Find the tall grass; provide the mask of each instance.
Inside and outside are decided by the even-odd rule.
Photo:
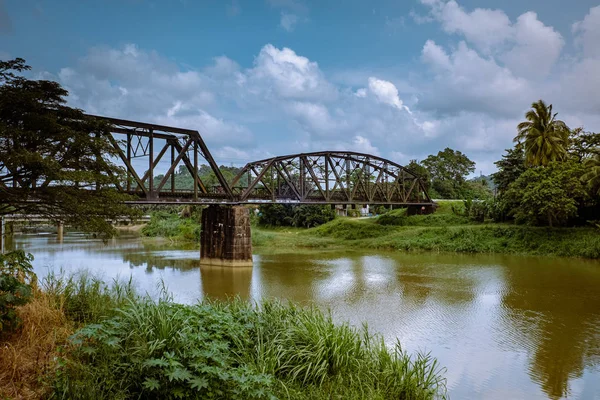
[[[392,350],[388,349],[380,338],[369,333],[366,329],[355,329],[346,324],[335,325],[330,316],[314,308],[305,309],[270,301],[260,307],[237,301],[223,303],[207,302],[191,306],[180,305],[164,300],[154,302],[146,298],[130,302],[113,317],[98,324],[88,326],[74,335],[69,356],[56,384],[56,396],[62,398],[86,399],[115,398],[228,398],[232,399],[317,398],[429,399],[445,395],[445,382],[436,361],[426,355],[408,356],[398,345]]]
[[[27,304],[18,308],[17,312],[21,322],[19,329],[4,338],[0,347],[0,398],[12,398],[33,399],[48,397],[52,391],[52,378],[59,369],[59,362],[62,356],[61,350],[69,343],[68,339],[78,327],[91,322],[97,322],[115,315],[116,309],[137,298],[132,282],[113,281],[109,286],[99,278],[87,272],[83,272],[75,275],[68,275],[64,273],[50,273],[34,291],[32,300]]]

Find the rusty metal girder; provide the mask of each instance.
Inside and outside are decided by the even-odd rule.
[[[240,202],[256,202],[267,201],[274,198],[279,202],[329,204],[352,204],[357,203],[372,204],[419,205],[433,203],[427,192],[423,183],[415,173],[400,165],[389,160],[363,153],[333,151],[296,154],[277,157],[248,163],[238,174],[232,183],[234,188],[244,174],[248,176],[248,185],[236,199]]]

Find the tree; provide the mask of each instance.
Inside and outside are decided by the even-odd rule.
[[[582,177],[582,179],[587,185],[592,194],[600,195],[600,153],[596,153],[593,157],[586,160],[584,165],[586,172]]]
[[[568,151],[570,155],[579,161],[583,162],[590,157],[600,153],[600,133],[587,132],[582,129],[584,128],[578,128],[571,130]]]
[[[65,105],[68,92],[56,82],[43,80],[29,80],[17,74],[30,69],[23,59],[18,58],[0,63],[0,215],[11,213],[38,214],[76,226],[84,230],[110,235],[114,232],[112,226],[108,220],[123,216],[135,216],[138,212],[124,204],[130,197],[119,192],[116,188],[124,180],[123,169],[110,162],[117,153],[108,140],[109,128],[104,122],[85,116],[82,111]]]
[[[544,166],[553,161],[560,161],[565,159],[567,153],[569,130],[564,122],[556,119],[557,113],[552,114],[552,105],[547,106],[542,99],[533,103],[530,110],[525,114],[526,121],[520,123],[517,128],[518,133],[514,140],[519,148],[524,147],[526,160],[526,164],[532,166]]]
[[[420,178],[424,185],[426,190],[429,191],[431,187],[431,176],[427,168],[422,165],[416,160],[410,160],[410,161],[406,168],[412,172],[418,177]]]
[[[453,198],[463,196],[465,180],[468,174],[475,171],[475,163],[461,152],[447,148],[435,155],[431,155],[422,161],[422,165],[426,167],[431,176],[432,186],[435,191],[445,198]]]
[[[503,201],[509,205],[509,213],[513,215],[517,222],[526,222],[533,225],[547,225],[551,227],[566,224],[569,219],[577,216],[578,209],[588,197],[581,180],[584,170],[582,164],[575,162],[551,162],[545,167],[536,167],[528,169],[514,182],[510,185],[503,197]]]
[[[514,148],[510,149],[506,149],[506,154],[502,156],[502,159],[494,163],[499,170],[491,176],[499,193],[501,194],[506,191],[511,183],[515,182],[526,169],[524,151],[520,148]]]

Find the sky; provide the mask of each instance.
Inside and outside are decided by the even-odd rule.
[[[461,151],[477,163],[475,175],[495,172],[494,163],[512,143],[518,124],[533,101],[545,99],[571,128],[583,126],[585,130],[600,132],[600,0],[395,0],[319,0],[0,0],[0,59],[23,57],[32,67],[31,77],[58,81],[69,90],[68,103],[89,113],[195,129],[201,132],[218,164],[237,165],[271,156],[322,150],[351,150],[377,155],[405,165],[412,159],[421,160],[447,147]]]

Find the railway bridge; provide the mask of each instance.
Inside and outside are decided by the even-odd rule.
[[[142,122],[89,115],[105,121],[112,127],[107,137],[119,156],[114,161],[126,170],[125,180],[116,184],[116,189],[132,196],[131,204],[185,204],[208,205],[202,212],[201,257],[203,262],[222,265],[252,265],[249,209],[242,205],[271,203],[337,205],[352,207],[358,204],[397,206],[425,212],[434,212],[434,203],[429,196],[423,183],[414,172],[390,160],[360,152],[328,151],[294,154],[269,158],[246,164],[230,183],[226,180],[198,131]],[[181,167],[189,172],[193,183],[191,189],[185,190],[177,187],[175,177]],[[199,175],[200,162],[208,164],[217,181],[217,185],[207,186]]]

